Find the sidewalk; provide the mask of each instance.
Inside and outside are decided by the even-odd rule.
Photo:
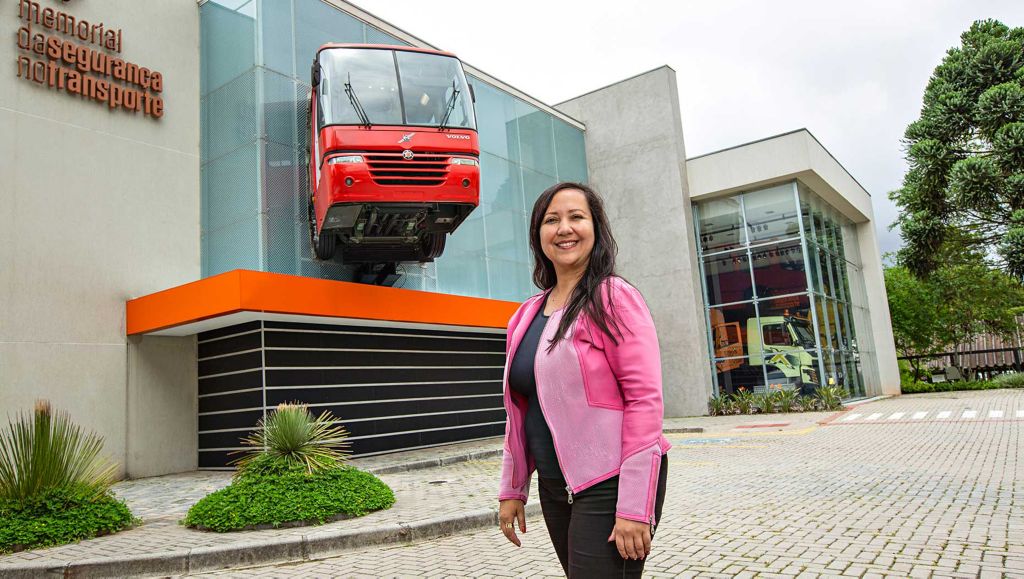
[[[49,573],[80,577],[184,574],[272,562],[318,559],[351,548],[432,538],[497,524],[496,486],[500,470],[501,438],[490,439],[353,460],[353,465],[377,474],[394,490],[397,500],[393,508],[361,517],[322,525],[224,534],[193,530],[177,524],[196,501],[230,483],[230,472],[201,471],[120,482],[113,489],[144,522],[135,529],[70,545],[23,552],[0,557],[0,575],[7,577],[34,577]],[[787,415],[700,417],[665,420],[665,431],[674,445],[699,444],[725,441],[714,436],[754,436],[804,430],[833,413],[808,413]],[[531,517],[540,514],[536,492],[533,488],[526,513]]]

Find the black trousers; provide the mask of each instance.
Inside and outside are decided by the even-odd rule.
[[[560,478],[538,478],[539,497],[546,526],[563,569],[569,579],[612,577],[641,577],[645,560],[623,559],[619,553],[615,543],[606,541],[614,528],[619,476],[615,476],[580,492],[573,497],[573,503],[569,504],[565,481]],[[656,523],[660,525],[666,489],[668,460],[667,455],[662,458],[656,496],[655,511]]]

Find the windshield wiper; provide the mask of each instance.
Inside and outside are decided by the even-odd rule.
[[[452,85],[453,91],[452,95],[446,105],[446,111],[439,124],[439,130],[444,130],[449,119],[453,111],[460,92],[456,87],[456,81],[453,79]]]
[[[351,75],[349,72],[347,81],[344,86],[346,93],[353,107],[363,126],[370,128],[372,125],[353,88],[351,82]]]

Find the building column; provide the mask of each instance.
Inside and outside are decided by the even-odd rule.
[[[886,290],[884,281],[883,266],[875,232],[875,223],[872,215],[870,220],[857,224],[857,236],[862,264],[862,272],[870,319],[872,344],[877,366],[877,380],[866,394],[871,395],[897,395],[901,393],[899,372]]]
[[[713,391],[691,205],[686,176],[686,160],[675,72],[667,65],[564,102],[555,107],[586,124],[586,150],[590,184],[602,194],[619,249],[617,271],[643,293],[654,318],[660,340],[666,417],[707,415],[707,400]]]

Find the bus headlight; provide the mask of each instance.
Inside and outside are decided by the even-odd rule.
[[[451,160],[451,164],[455,165],[478,166],[479,162],[475,159],[459,157],[453,157]]]
[[[337,156],[329,158],[328,162],[329,164],[348,163],[363,163],[364,161],[362,156],[358,155],[346,155],[342,156]]]

